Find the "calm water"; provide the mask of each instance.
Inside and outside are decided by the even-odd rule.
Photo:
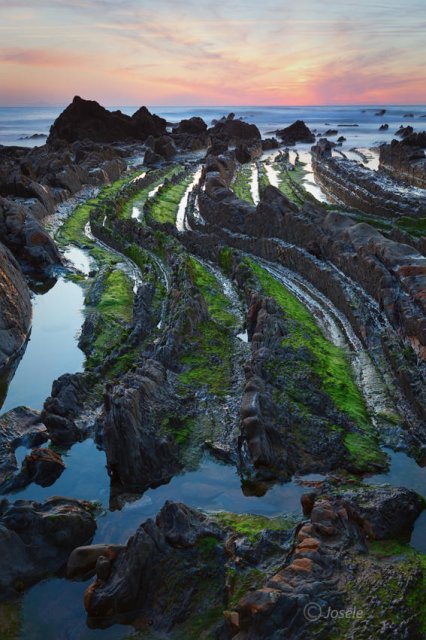
[[[60,276],[55,285],[45,293],[38,293],[33,296],[33,317],[31,334],[24,353],[11,382],[2,406],[0,401],[0,414],[22,404],[37,409],[41,409],[45,400],[50,394],[53,380],[67,372],[71,373],[81,371],[84,363],[84,353],[76,346],[83,319],[83,306],[84,296],[82,288]]]
[[[298,119],[302,119],[313,129],[323,133],[330,128],[337,128],[340,135],[344,135],[347,139],[342,148],[348,149],[354,146],[367,147],[389,141],[399,126],[410,124],[419,129],[425,129],[426,119],[420,116],[426,115],[426,106],[398,106],[386,107],[385,116],[375,116],[378,107],[357,106],[321,107],[167,107],[153,105],[148,108],[173,123],[192,116],[200,116],[210,125],[213,119],[217,119],[232,112],[247,121],[255,123],[264,134],[280,127],[286,126]],[[37,133],[48,134],[51,125],[64,108],[39,107],[35,108],[23,107],[8,108],[0,106],[0,144],[31,146],[43,144],[44,140],[23,140],[19,138]],[[130,115],[136,111],[138,107],[118,107],[125,113]],[[379,126],[384,123],[389,124],[389,131],[379,132]],[[414,118],[403,118],[407,113],[413,113]],[[358,127],[338,126],[357,123]]]

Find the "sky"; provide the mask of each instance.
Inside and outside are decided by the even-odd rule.
[[[75,94],[108,105],[245,105],[426,104],[426,0],[33,0],[0,0],[0,105],[66,105]]]

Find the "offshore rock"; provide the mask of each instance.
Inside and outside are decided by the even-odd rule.
[[[315,142],[315,136],[303,121],[297,120],[289,126],[283,129],[279,130],[275,132],[277,136],[281,139],[284,144],[292,146],[298,142],[302,142],[310,143]]]

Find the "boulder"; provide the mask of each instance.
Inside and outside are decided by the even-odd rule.
[[[15,449],[21,446],[30,448],[39,446],[48,440],[48,435],[46,427],[41,422],[40,413],[25,407],[19,407],[7,412],[0,417],[0,486],[7,482],[17,469],[17,463],[15,455]]]
[[[16,597],[25,588],[58,571],[66,561],[71,551],[76,547],[90,542],[96,530],[93,505],[88,502],[58,497],[53,497],[42,503],[21,499],[12,504],[5,499],[0,500],[0,555],[1,559],[0,584],[0,600]]]
[[[43,422],[46,426],[50,437],[54,443],[68,445],[78,441],[82,439],[86,433],[86,426],[78,425],[77,418],[83,406],[89,388],[87,375],[83,373],[76,373],[74,374],[65,374],[61,376],[53,382],[51,396],[46,399],[41,416]]]
[[[52,450],[45,448],[37,448],[32,450],[30,454],[25,457],[20,472],[0,486],[3,493],[18,490],[33,482],[43,487],[51,486],[60,476],[65,469],[65,465],[60,455]]]
[[[298,142],[305,143],[311,143],[315,141],[315,137],[311,130],[307,126],[302,120],[297,120],[286,128],[276,131],[276,135],[280,138],[285,145],[293,145]]]

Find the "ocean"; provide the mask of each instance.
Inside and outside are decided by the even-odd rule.
[[[249,122],[255,123],[264,136],[276,129],[284,127],[299,119],[304,120],[310,128],[322,133],[331,128],[338,129],[339,133],[348,139],[342,148],[365,148],[376,146],[393,138],[400,125],[411,125],[417,130],[424,130],[426,126],[426,106],[413,105],[380,107],[356,105],[352,106],[251,107],[216,106],[210,107],[177,107],[149,106],[149,109],[173,123],[192,116],[202,117],[210,126],[212,119],[217,119],[231,112]],[[22,139],[33,134],[48,134],[51,125],[62,111],[64,107],[0,107],[0,145],[17,145],[31,147],[44,144],[44,139]],[[130,115],[136,111],[138,107],[107,107],[114,110],[119,108],[125,113]],[[389,125],[388,131],[379,131],[379,126],[385,123]],[[386,109],[385,115],[380,116],[375,114],[381,108]],[[358,124],[351,128],[350,124]]]

